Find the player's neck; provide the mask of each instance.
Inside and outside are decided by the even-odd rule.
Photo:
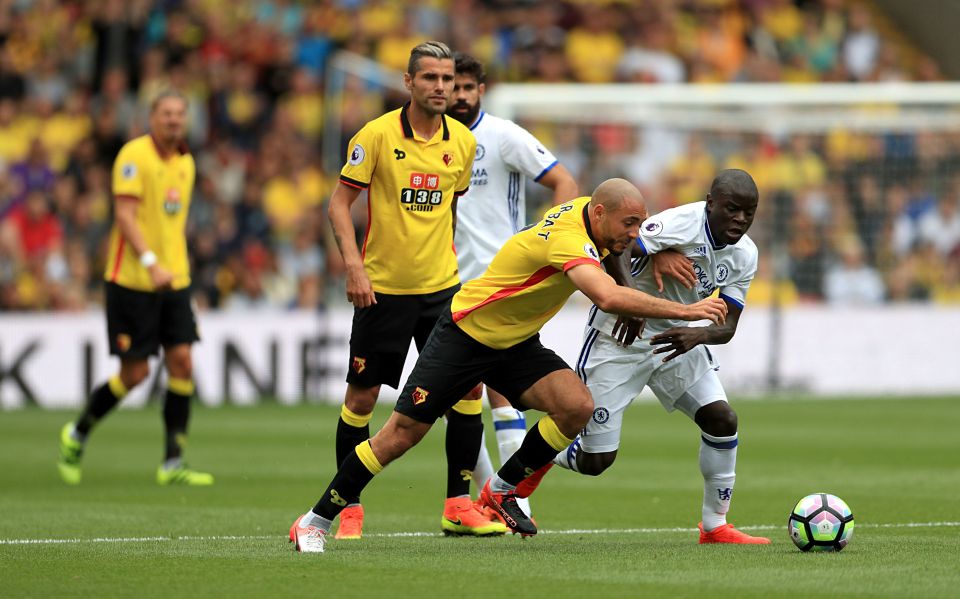
[[[414,132],[424,139],[430,140],[436,133],[441,125],[441,115],[436,115],[428,113],[418,106],[415,102],[411,102],[407,109],[407,117]]]
[[[153,135],[154,142],[163,154],[165,156],[169,156],[180,152],[181,142],[175,139],[163,139],[155,135]]]

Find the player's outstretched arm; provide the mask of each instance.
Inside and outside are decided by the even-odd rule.
[[[689,351],[699,344],[710,345],[725,344],[731,340],[735,334],[742,310],[740,306],[727,302],[728,310],[727,317],[724,323],[716,324],[706,327],[675,327],[652,337],[650,343],[658,347],[652,352],[656,354],[672,352],[662,360],[667,362]]]
[[[594,266],[587,264],[580,264],[568,270],[566,274],[578,289],[584,293],[601,310],[610,313],[647,318],[663,318],[693,321],[706,319],[718,323],[723,323],[727,313],[727,304],[719,298],[710,298],[691,305],[685,305],[651,296],[639,291],[618,286],[610,276]]]
[[[578,187],[576,182],[572,175],[563,165],[558,163],[538,180],[538,183],[554,191],[552,205],[558,205],[576,198],[578,194]]]
[[[630,263],[631,257],[629,253],[625,252],[619,255],[609,254],[602,262],[607,273],[613,278],[615,283],[620,286],[636,289],[636,282],[630,274]],[[619,315],[611,332],[611,336],[615,338],[619,346],[630,346],[641,335],[645,324],[645,319],[632,316]]]
[[[368,276],[364,268],[361,254],[357,246],[353,222],[350,212],[350,208],[360,194],[360,190],[339,182],[331,197],[328,208],[328,212],[335,239],[344,261],[346,272],[346,291],[348,300],[358,308],[364,308],[376,303],[375,296]]]

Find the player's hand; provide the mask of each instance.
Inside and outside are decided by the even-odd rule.
[[[659,334],[653,336],[650,341],[650,345],[657,345],[661,346],[653,350],[654,354],[672,352],[671,354],[663,358],[663,362],[667,362],[687,352],[704,341],[704,334],[703,327],[676,327]]]
[[[377,303],[373,289],[368,276],[362,265],[353,267],[347,266],[346,286],[347,300],[357,308],[365,308]]]
[[[172,287],[173,277],[171,273],[158,264],[153,264],[147,269],[150,276],[153,286],[156,291],[163,291],[170,290]]]
[[[637,338],[641,336],[645,325],[645,319],[620,315],[617,320],[612,330],[611,335],[617,340],[617,344],[624,347],[632,345]]]
[[[651,256],[653,277],[657,285],[658,291],[663,292],[663,275],[667,275],[677,280],[688,289],[692,289],[697,281],[694,271],[692,261],[679,252],[672,250],[665,250]]]
[[[692,321],[705,319],[710,320],[715,324],[724,324],[727,312],[727,305],[725,301],[719,298],[709,298],[687,306],[686,314],[682,319]]]

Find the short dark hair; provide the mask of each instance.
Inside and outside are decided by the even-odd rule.
[[[455,71],[457,75],[464,75],[473,77],[479,85],[485,83],[486,75],[483,64],[479,62],[476,58],[467,54],[459,52],[454,52],[455,66]]]
[[[714,179],[710,188],[710,192],[712,196],[736,197],[751,198],[759,198],[759,194],[758,189],[751,175],[745,171],[740,169],[727,169],[719,172]]]
[[[412,76],[419,70],[419,62],[421,57],[430,57],[440,59],[453,59],[453,53],[445,43],[437,41],[428,41],[415,46],[411,51],[407,69],[407,73]]]
[[[167,88],[158,93],[151,102],[150,109],[151,114],[154,112],[162,101],[168,98],[176,98],[182,101],[185,107],[189,107],[189,103],[187,97],[179,90],[171,88]]]

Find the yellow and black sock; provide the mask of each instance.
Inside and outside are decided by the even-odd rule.
[[[516,485],[552,460],[559,451],[567,447],[573,440],[562,434],[553,420],[550,416],[546,416],[529,430],[517,452],[503,465],[498,474],[503,481],[511,485]]]
[[[337,473],[312,511],[316,515],[332,520],[348,505],[357,503],[361,492],[374,476],[384,469],[372,451],[369,441],[364,441],[348,454],[341,464]]]
[[[118,375],[116,375],[92,391],[85,409],[76,422],[75,427],[77,434],[82,438],[87,436],[94,425],[113,409],[128,392],[128,390]]]
[[[357,445],[370,438],[369,423],[373,414],[360,415],[353,412],[343,405],[337,427],[335,444],[336,452],[336,466],[340,466],[345,458],[352,452]]]
[[[447,416],[447,426],[445,443],[448,471],[447,498],[469,495],[473,469],[477,463],[483,432],[481,412],[482,407],[481,400],[462,400],[451,409]]]
[[[186,441],[187,428],[190,410],[190,402],[195,390],[194,382],[190,379],[184,379],[172,377],[168,380],[168,388],[165,394],[165,399],[163,409],[163,417],[165,425],[165,461],[177,459],[181,457]]]

